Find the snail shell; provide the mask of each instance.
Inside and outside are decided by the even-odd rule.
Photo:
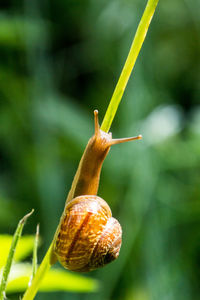
[[[62,222],[59,230],[57,234],[57,238],[54,247],[54,253],[57,257],[57,258],[64,267],[73,271],[82,272],[87,272],[104,266],[118,257],[121,245],[121,241],[122,231],[119,222],[114,218],[108,205],[104,200],[97,196],[93,195],[84,195],[82,196],[78,196],[67,203],[62,218]]]
[[[52,250],[50,258],[50,264],[54,264],[58,260],[64,267],[73,271],[81,272],[85,272],[93,270],[103,266],[112,261],[118,257],[121,245],[121,240],[122,232],[121,227],[118,221],[112,217],[111,211],[107,203],[102,199],[96,195],[98,191],[100,175],[103,162],[107,155],[112,145],[118,144],[134,140],[141,139],[141,135],[134,137],[118,139],[112,139],[112,134],[104,132],[100,128],[98,120],[98,111],[94,110],[94,115],[95,133],[89,140],[80,162],[67,198],[63,214],[62,215],[52,243]]]

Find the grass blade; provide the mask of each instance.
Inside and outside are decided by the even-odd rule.
[[[0,300],[2,300],[6,298],[5,296],[5,292],[9,274],[13,260],[13,259],[15,252],[16,247],[19,240],[25,223],[29,216],[31,216],[34,211],[33,209],[32,211],[23,217],[19,222],[16,230],[14,234],[13,238],[9,252],[6,264],[4,268],[1,282],[0,287]]]
[[[52,242],[45,256],[36,273],[36,275],[33,280],[31,284],[26,291],[22,299],[23,300],[30,300],[34,299],[35,296],[43,279],[45,274],[47,273],[51,266],[50,261],[51,254],[53,245],[53,243]]]
[[[144,12],[138,27],[134,38],[127,58],[123,68],[117,84],[112,96],[101,126],[101,130],[108,132],[110,128],[118,107],[121,101],[123,95],[130,76],[134,67],[135,63],[140,51],[144,41],[151,21],[155,11],[157,5],[159,0],[149,0],[147,4]]]
[[[33,255],[32,270],[32,274],[29,282],[29,286],[31,285],[32,281],[35,276],[37,269],[37,252],[39,241],[39,223],[36,228],[36,232],[34,244],[33,251]]]

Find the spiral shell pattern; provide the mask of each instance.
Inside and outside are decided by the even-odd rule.
[[[122,230],[118,221],[112,217],[112,213],[108,205],[104,200],[97,196],[89,195],[84,195],[82,196],[78,196],[67,203],[64,213],[62,217],[54,246],[54,252],[61,264],[67,269],[78,272],[87,272],[99,268],[112,261],[118,257],[121,245]]]

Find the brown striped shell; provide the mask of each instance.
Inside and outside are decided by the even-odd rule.
[[[121,240],[122,232],[121,227],[118,221],[112,217],[111,211],[108,205],[104,200],[97,196],[89,195],[85,195],[81,196],[78,196],[67,203],[59,228],[54,246],[54,252],[61,264],[66,268],[73,271],[86,272],[99,268],[112,261],[118,257],[121,245]]]

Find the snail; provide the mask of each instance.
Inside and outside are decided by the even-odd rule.
[[[112,217],[111,209],[106,202],[97,195],[99,184],[100,174],[103,162],[109,151],[111,146],[117,144],[138,139],[141,139],[141,135],[136,137],[117,139],[112,139],[112,134],[104,132],[100,128],[98,120],[98,112],[96,109],[94,112],[95,134],[89,140],[80,162],[70,190],[68,195],[63,213],[61,217],[59,225],[55,234],[51,256],[51,264],[55,263],[57,260],[66,268],[72,271],[81,272],[86,272],[94,270],[105,265],[118,257],[122,240],[122,230],[118,221]]]

